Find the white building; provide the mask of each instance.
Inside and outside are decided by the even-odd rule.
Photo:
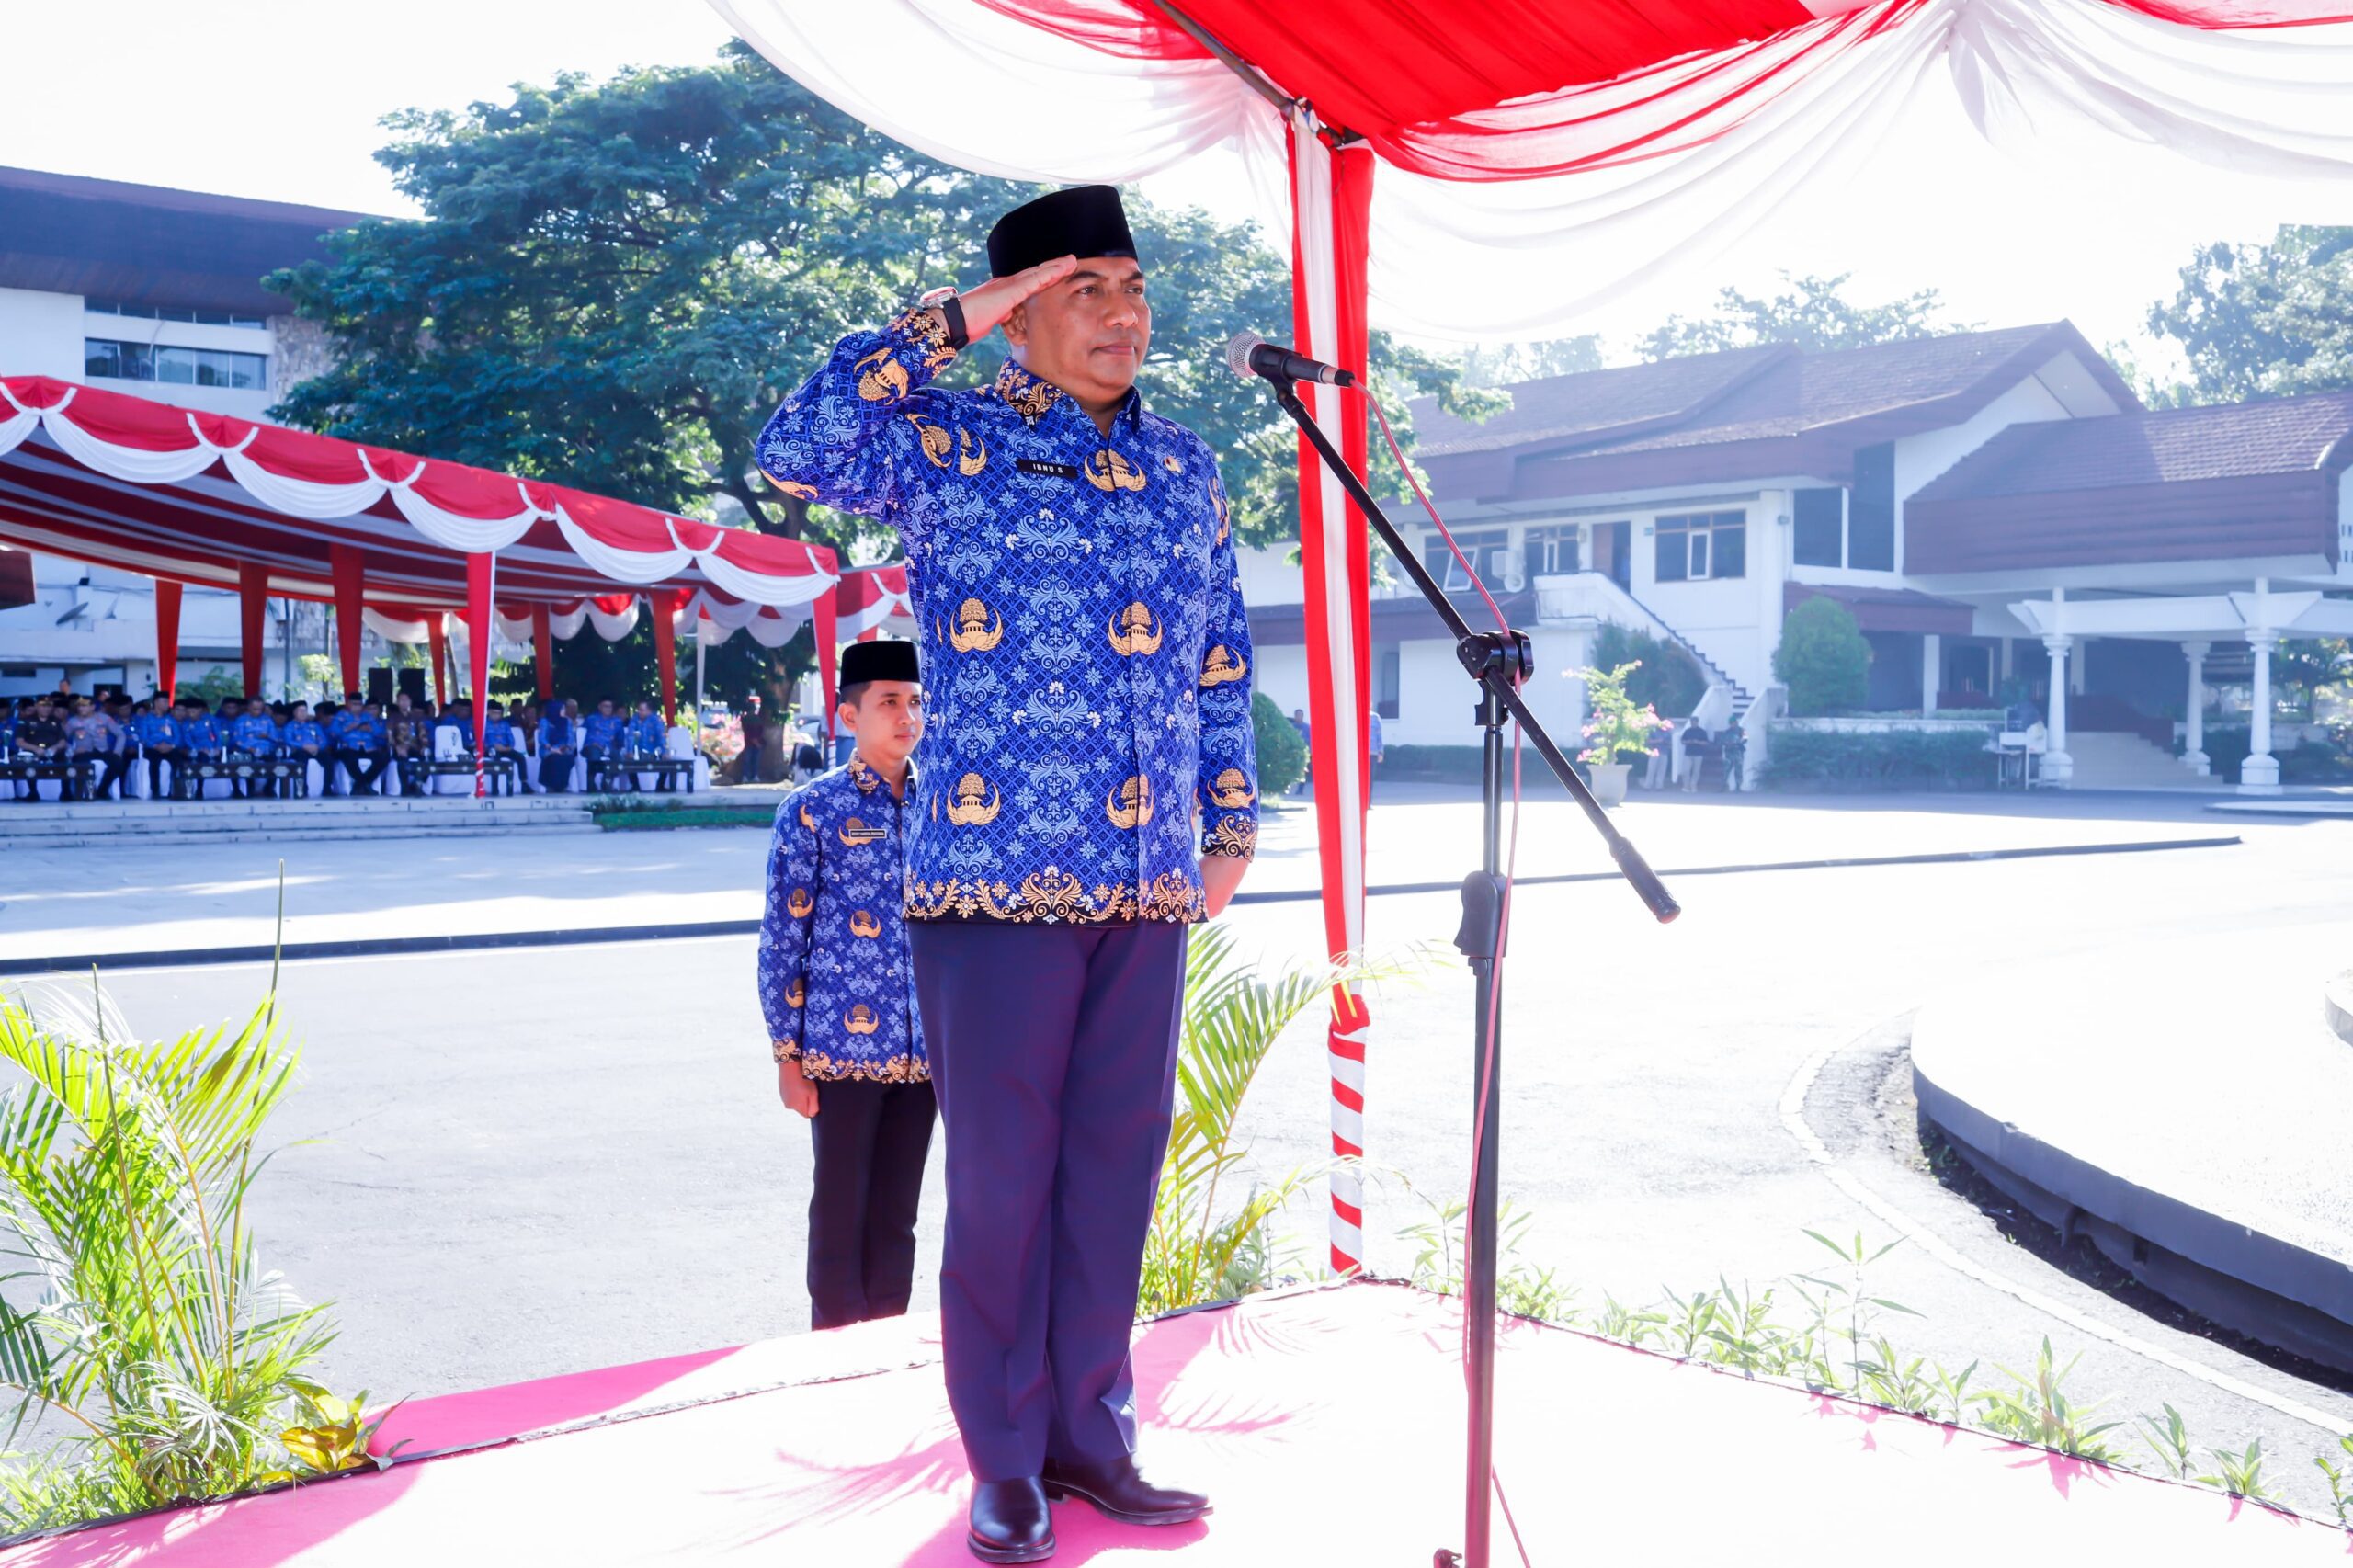
[[[290,316],[289,301],[261,287],[265,274],[325,255],[321,236],[361,220],[361,214],[0,167],[0,376],[49,376],[197,409],[260,420],[290,385],[324,364],[325,343],[315,328]],[[151,578],[0,547],[0,697],[53,688],[62,677],[81,690],[114,684],[142,695],[153,686],[156,643]],[[191,585],[183,599],[179,679],[192,684],[216,665],[236,669],[239,643],[235,595]],[[291,653],[324,653],[324,621],[319,607],[272,601],[266,663],[273,686],[291,674]]]
[[[1611,621],[1680,642],[1710,679],[1702,722],[1742,722],[1758,757],[1778,703],[1771,665],[1788,608],[1817,594],[1846,603],[1873,647],[1869,708],[1919,712],[1995,706],[2006,687],[2023,689],[2052,721],[2046,778],[2069,779],[2069,697],[2077,733],[2098,733],[2100,767],[2143,777],[2158,766],[2204,770],[2195,734],[2180,765],[2160,748],[2204,710],[2211,680],[2268,681],[2267,650],[2282,638],[2353,632],[2353,392],[2152,413],[2095,349],[2064,323],[1814,353],[1779,344],[1517,384],[1514,409],[1479,426],[1417,406],[1418,454],[1455,537],[1538,650],[1532,705],[1567,740],[1582,721],[1582,688],[1562,672],[1586,663],[1594,629]],[[1402,582],[1371,608],[1374,693],[1388,745],[1472,745],[1470,687],[1435,617]],[[1287,711],[1307,702],[1299,574],[1274,550],[1245,566],[1262,687]],[[1394,516],[1433,572],[1468,588],[1436,533],[1403,507]],[[2273,785],[2266,685],[2256,691],[2250,787]],[[1475,594],[1455,599],[1474,627],[1490,619]],[[2127,782],[2093,769],[2080,782]]]

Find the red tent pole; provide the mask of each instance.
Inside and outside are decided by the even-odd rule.
[[[674,589],[654,589],[649,596],[654,615],[659,689],[665,726],[676,722],[676,666],[675,621],[679,601],[678,591]]]
[[[535,674],[537,694],[542,705],[551,700],[555,692],[550,607],[543,602],[532,605],[531,610]]]
[[[476,798],[487,795],[483,768],[484,744],[487,711],[487,680],[494,628],[493,614],[495,555],[488,552],[473,552],[467,555],[467,622],[470,690],[475,710],[472,721]]]
[[[429,659],[432,666],[433,685],[437,707],[445,706],[448,700],[447,672],[447,642],[444,613],[438,609],[428,609],[426,614]]]
[[[177,659],[183,591],[183,585],[176,580],[155,578],[154,582],[156,636],[156,689],[167,698],[176,697]]]
[[[264,631],[269,569],[260,562],[241,562],[238,567],[243,687],[244,696],[261,696],[263,689]]]
[[[838,610],[835,597],[839,585],[820,595],[812,607],[813,631],[821,682],[824,732],[829,744],[835,737],[836,707]]]
[[[356,547],[332,543],[330,552],[339,660],[343,679],[343,694],[361,693],[364,689],[361,665],[362,634],[364,628],[364,581],[362,554]]]

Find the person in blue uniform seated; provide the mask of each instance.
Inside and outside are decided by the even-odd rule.
[[[525,758],[520,745],[517,726],[506,717],[504,705],[494,699],[486,705],[483,736],[485,757],[503,759],[511,767],[515,789],[522,789],[525,779]]]
[[[607,698],[597,701],[594,711],[585,717],[581,724],[581,754],[588,762],[592,776],[601,763],[619,756],[624,743],[626,720],[614,699]]]
[[[910,950],[945,1131],[948,1206],[940,1297],[948,1390],[973,1479],[967,1546],[988,1562],[1036,1562],[1054,1550],[1049,1502],[1074,1496],[1126,1523],[1170,1524],[1199,1517],[1206,1497],[1151,1483],[1138,1468],[1130,1327],[1172,1107],[1187,927],[1224,907],[1256,849],[1256,778],[1249,713],[1250,647],[1224,492],[1210,446],[1147,408],[1133,384],[1151,339],[1146,278],[1115,190],[1092,186],[1051,193],[1005,215],[988,237],[990,280],[846,338],[770,419],[756,445],[759,466],[787,494],[883,520],[900,536],[920,636],[929,731],[922,748],[907,884]],[[948,392],[930,384],[971,344],[1002,324],[1012,357],[981,387]]]
[[[302,792],[310,792],[307,764],[316,763],[320,768],[318,792],[324,795],[327,780],[333,770],[335,756],[325,726],[316,721],[308,703],[298,700],[289,705],[287,719],[278,735],[283,755],[305,763]]]
[[[667,729],[650,700],[640,700],[633,714],[627,719],[621,736],[621,752],[631,758],[663,759],[667,756]],[[668,790],[672,788],[671,777],[665,770],[658,777],[658,790]]]
[[[199,698],[187,699],[182,724],[182,736],[188,758],[191,763],[218,762],[222,758],[224,737],[222,726],[210,713],[206,699]],[[198,783],[192,787],[195,798],[202,799],[204,785]]]
[[[379,782],[390,760],[389,741],[385,726],[375,705],[365,703],[358,692],[348,692],[327,725],[330,747],[335,762],[345,772],[347,793],[355,796],[378,794]]]
[[[757,963],[757,985],[785,1108],[810,1119],[813,1165],[805,1269],[813,1328],[826,1328],[906,1312],[912,1290],[918,1201],[937,1106],[913,992],[903,903],[911,819],[909,757],[923,732],[923,709],[915,646],[903,641],[852,644],[842,665],[838,722],[857,739],[852,760],[788,794],[775,818]]]
[[[142,714],[131,722],[131,735],[139,744],[139,755],[148,767],[148,796],[162,801],[165,780],[162,771],[180,756],[179,722],[172,714],[172,699],[156,691]]]
[[[275,757],[280,750],[278,727],[263,702],[256,698],[234,699],[235,711],[227,721],[226,749],[229,755],[265,759]],[[273,792],[267,780],[254,778],[233,790],[253,799]]]
[[[540,787],[547,792],[568,792],[579,755],[579,726],[569,711],[569,704],[561,700],[550,702],[539,724]]]

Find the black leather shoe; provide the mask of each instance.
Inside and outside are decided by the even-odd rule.
[[[1036,1477],[1010,1481],[975,1482],[969,1515],[968,1547],[975,1558],[988,1563],[1029,1563],[1051,1558],[1056,1548],[1045,1491]]]
[[[1154,1485],[1142,1477],[1131,1455],[1108,1465],[1087,1466],[1047,1460],[1042,1478],[1046,1496],[1057,1500],[1073,1495],[1091,1505],[1108,1517],[1125,1523],[1148,1527],[1188,1523],[1212,1512],[1209,1498],[1200,1494]]]

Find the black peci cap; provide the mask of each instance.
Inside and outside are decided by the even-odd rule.
[[[879,680],[918,682],[920,678],[915,644],[896,639],[850,643],[843,653],[839,675],[841,685],[847,687]]]
[[[1138,254],[1117,188],[1107,184],[1069,187],[1050,193],[1004,214],[991,230],[986,244],[992,277],[1003,278],[1063,256],[1136,257]]]

